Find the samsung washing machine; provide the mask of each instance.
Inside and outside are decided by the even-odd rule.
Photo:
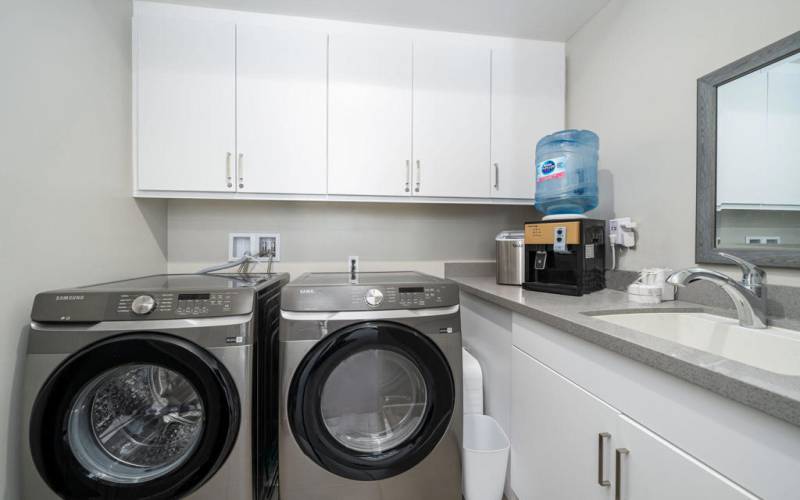
[[[284,275],[161,275],[36,295],[33,308],[23,390],[24,432],[22,498],[26,500],[81,499],[264,499],[277,487],[277,335],[280,289],[289,279]]]
[[[279,438],[281,500],[460,500],[462,496],[462,460],[461,341],[458,286],[452,282],[417,273],[310,273],[302,276],[283,288],[280,335],[282,401]]]

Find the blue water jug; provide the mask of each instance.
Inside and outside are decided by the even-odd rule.
[[[557,132],[541,139],[536,145],[536,184],[535,207],[546,215],[581,214],[597,207],[598,201],[597,170],[599,142],[598,135],[591,131],[571,129]]]

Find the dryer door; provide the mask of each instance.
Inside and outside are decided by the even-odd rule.
[[[236,439],[240,422],[240,403],[234,382],[223,365],[207,351],[186,340],[162,334],[138,333],[113,337],[94,344],[68,358],[49,378],[38,395],[33,407],[29,436],[32,455],[39,472],[51,488],[62,498],[172,499],[186,495],[203,484],[225,461]]]
[[[292,380],[288,405],[290,425],[297,441],[306,455],[327,470],[346,478],[360,480],[377,480],[395,476],[412,468],[427,456],[447,431],[454,411],[455,389],[452,373],[445,356],[433,342],[420,332],[399,324],[386,322],[370,322],[350,326],[329,335],[316,344],[299,366]]]

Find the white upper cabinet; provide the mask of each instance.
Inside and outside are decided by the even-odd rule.
[[[533,165],[535,142],[542,136],[564,126],[564,44],[380,26],[236,11],[214,10],[144,1],[134,3],[133,39],[135,196],[150,197],[403,201],[489,203],[530,203],[534,190]]]
[[[326,190],[326,166],[327,34],[299,29],[278,29],[273,27],[239,24],[237,28],[237,63],[236,67],[237,89],[237,191],[248,193],[291,193],[324,194]]]
[[[565,58],[563,44],[543,42],[520,42],[511,46],[492,50],[491,70],[492,80],[491,129],[492,197],[501,198],[533,199],[535,190],[535,146],[540,138],[564,128],[565,116]]]
[[[800,101],[800,70],[797,64],[785,64],[763,69],[720,86],[717,91],[717,209],[796,209],[800,204],[800,169],[796,166],[800,152]],[[761,173],[757,166],[764,166],[768,174]]]
[[[222,192],[236,190],[233,181],[235,165],[235,77],[236,51],[235,24],[156,17],[137,17],[135,21],[135,56],[136,146],[137,188],[142,190]]]
[[[408,196],[410,192],[410,166],[412,150],[412,42],[407,39],[376,35],[364,36],[358,35],[332,34],[330,39],[329,150],[328,193],[345,195]]]
[[[413,136],[414,158],[414,195],[430,197],[490,197],[490,49],[446,43],[414,42],[414,95]]]

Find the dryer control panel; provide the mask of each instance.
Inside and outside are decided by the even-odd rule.
[[[288,286],[284,288],[281,309],[288,311],[353,311],[376,310],[420,309],[452,306],[459,304],[459,290],[456,284],[442,280],[430,284],[392,285],[371,284],[367,285],[353,284],[346,286]]]

